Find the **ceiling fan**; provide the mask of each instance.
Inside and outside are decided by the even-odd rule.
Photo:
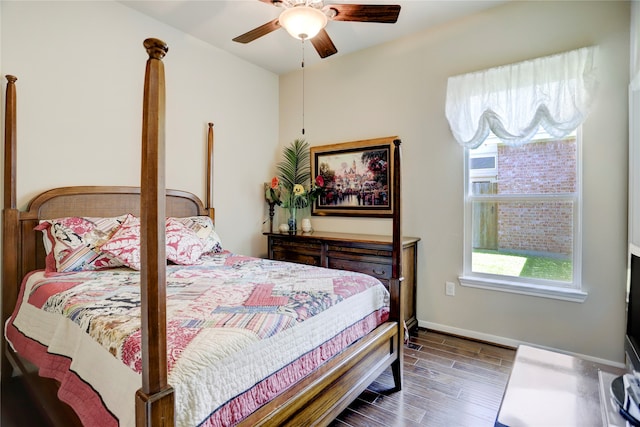
[[[356,4],[324,4],[323,0],[259,0],[284,9],[277,18],[235,38],[232,40],[241,43],[248,43],[283,27],[294,37],[303,40],[309,39],[322,59],[337,53],[337,49],[325,29],[324,29],[328,21],[349,21],[360,22],[393,23],[397,21],[400,10],[400,5],[382,5],[376,4],[372,5]]]

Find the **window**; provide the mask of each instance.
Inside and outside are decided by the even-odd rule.
[[[465,148],[465,215],[464,272],[459,282],[465,285],[583,302],[587,295],[582,291],[580,277],[581,265],[580,219],[581,209],[580,178],[580,127],[587,116],[597,88],[596,69],[596,47],[587,47],[573,51],[448,78],[446,114],[454,139]]]
[[[478,148],[466,150],[465,230],[465,270],[461,283],[473,286],[492,287],[498,284],[499,289],[574,299],[574,291],[580,291],[580,271],[579,228],[581,207],[579,169],[579,146],[578,131],[563,138],[553,138],[545,132],[539,132],[528,144],[510,147],[491,134]]]

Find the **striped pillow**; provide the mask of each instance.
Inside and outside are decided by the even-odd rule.
[[[35,229],[43,232],[43,242],[47,256],[46,263],[46,271],[66,272],[89,270],[96,270],[123,266],[122,262],[111,255],[102,251],[101,246],[108,241],[126,219],[126,215],[117,217],[107,218],[79,217],[68,217],[49,220],[42,220]]]
[[[205,253],[211,252],[218,253],[223,251],[220,237],[218,235],[215,231],[215,227],[211,218],[207,216],[192,216],[190,217],[168,218],[168,221],[178,221],[194,232],[201,240],[204,246],[202,252]]]

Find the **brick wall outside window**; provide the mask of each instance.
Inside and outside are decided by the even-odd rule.
[[[497,194],[572,193],[576,191],[576,142],[573,138],[568,140],[529,143],[526,147],[511,147],[501,144],[498,149],[498,181]],[[502,202],[498,204],[498,247],[502,250],[510,250],[567,255],[572,254],[573,218],[573,206],[570,202],[542,201],[525,202]]]

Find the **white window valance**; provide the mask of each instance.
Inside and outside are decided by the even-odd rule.
[[[586,47],[581,49],[448,78],[446,109],[446,116],[455,139],[466,148],[478,148],[492,131],[500,140],[510,145],[518,145],[528,143],[541,127],[554,137],[561,138],[575,130],[586,119],[597,85],[595,61],[596,47]]]

